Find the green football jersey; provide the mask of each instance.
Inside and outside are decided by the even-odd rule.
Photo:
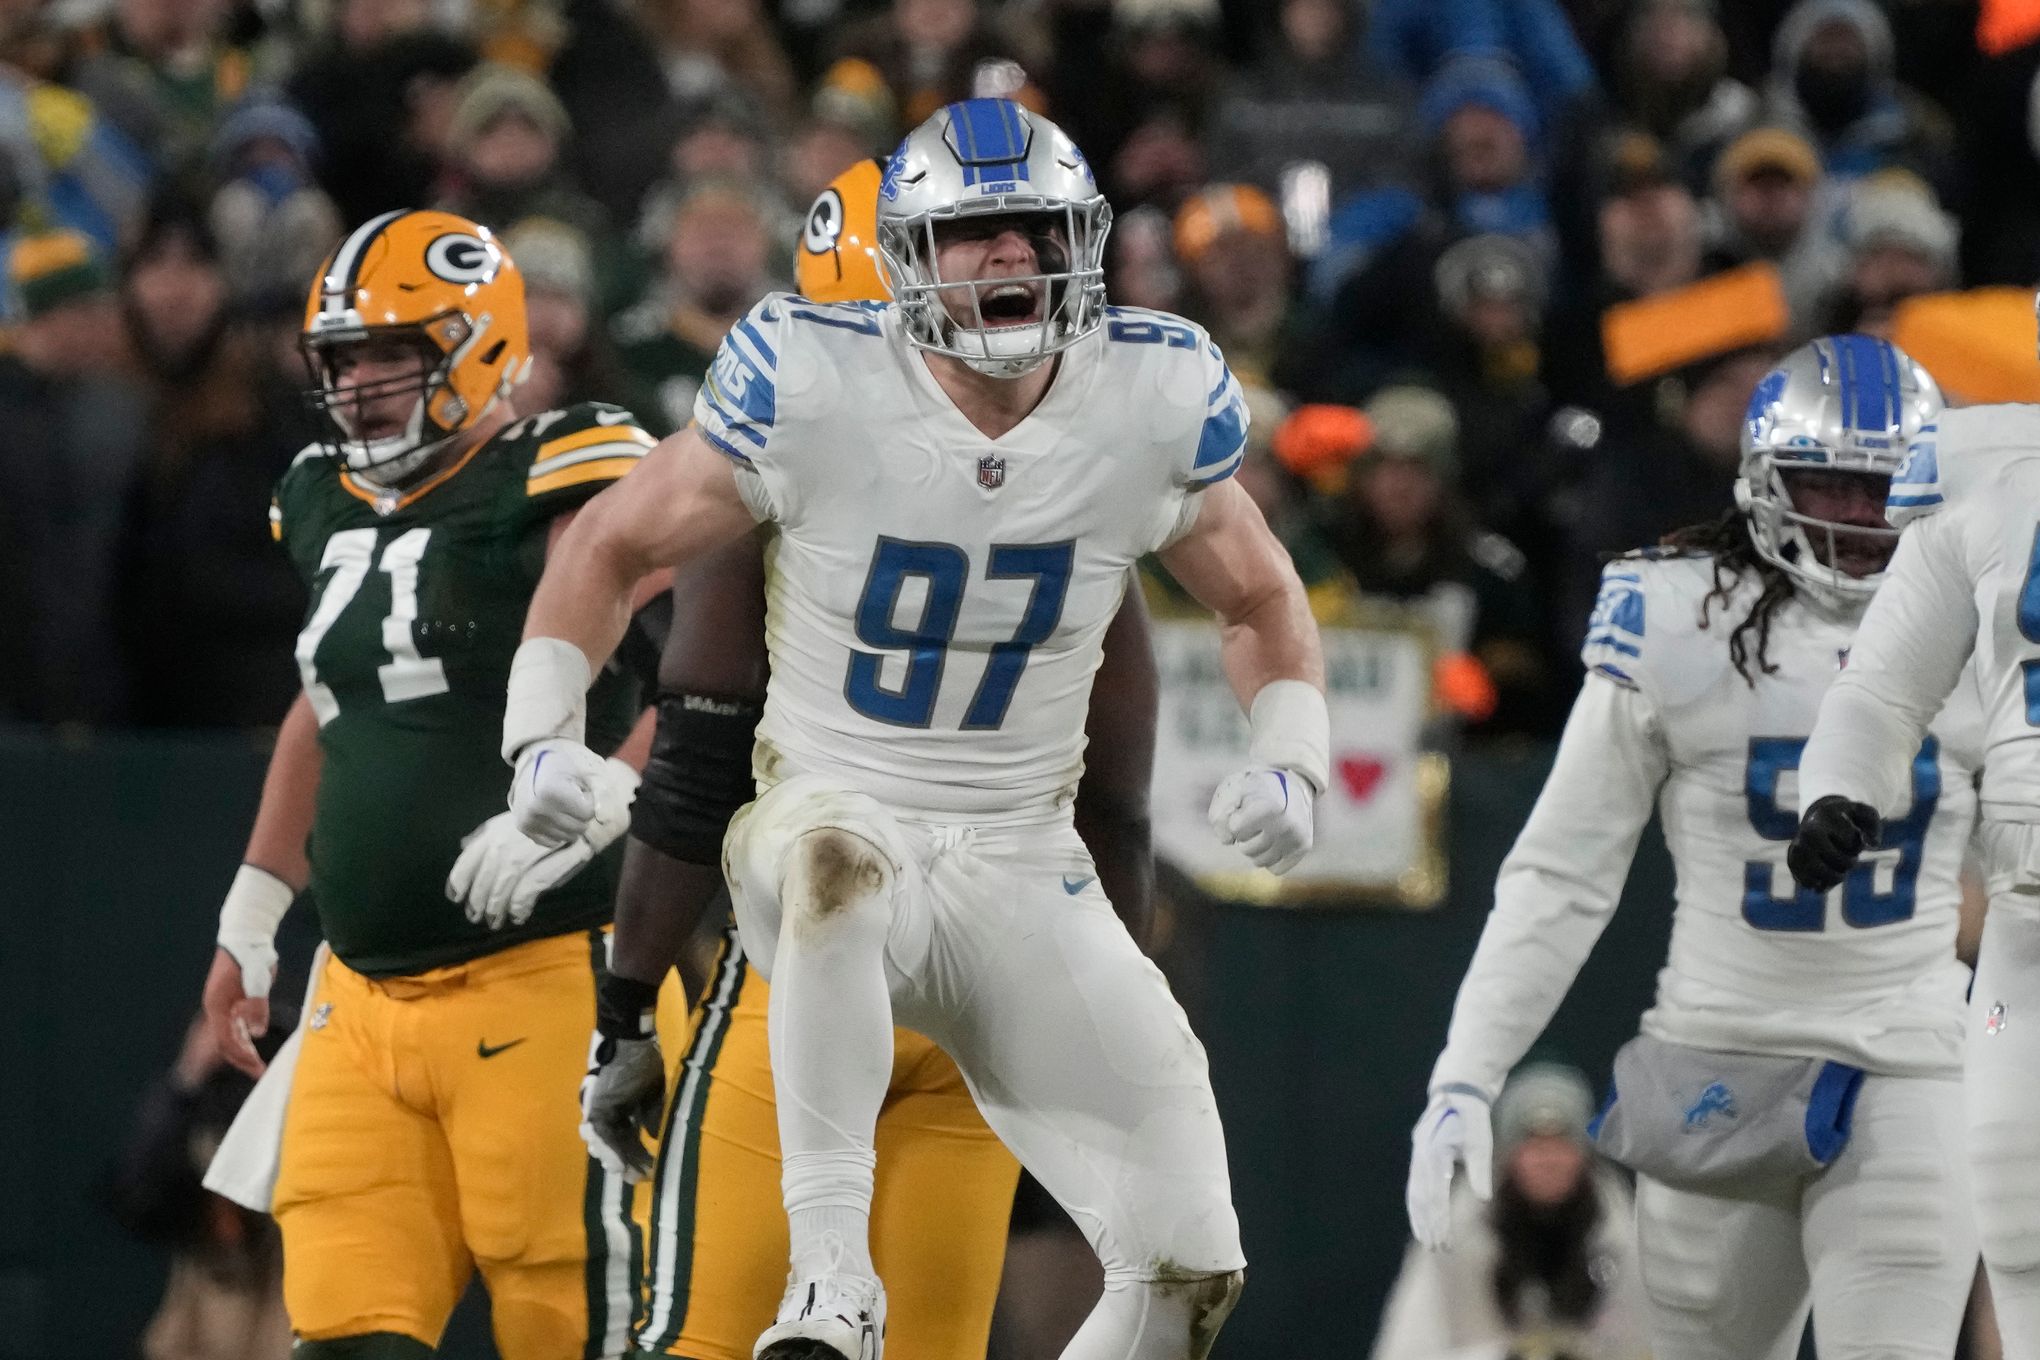
[[[295,652],[305,692],[317,715],[323,760],[310,845],[311,889],[327,942],[347,965],[372,977],[410,974],[478,957],[528,940],[600,924],[610,917],[621,843],[542,898],[526,924],[494,932],[469,922],[444,888],[465,836],[506,808],[511,771],[499,755],[508,672],[543,565],[549,524],[626,473],[654,442],[623,408],[588,403],[519,420],[414,488],[395,496],[357,480],[316,446],[301,455],[278,484],[271,527],[311,586],[311,601]],[[598,679],[589,697],[588,744],[606,753],[621,743],[639,710],[638,683],[611,665]]]

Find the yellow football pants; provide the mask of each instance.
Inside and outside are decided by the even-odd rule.
[[[767,1043],[767,984],[747,967],[732,927],[676,1069],[657,1171],[639,1348],[699,1360],[749,1360],[757,1336],[771,1324],[786,1286],[790,1238],[781,1198],[779,1142]],[[1019,1167],[980,1117],[952,1060],[924,1036],[898,1029],[892,1081],[877,1126],[871,1254],[888,1294],[887,1350],[913,1360],[980,1360],[986,1349]]]
[[[284,1241],[286,1303],[296,1334],[312,1340],[393,1331],[435,1346],[473,1270],[479,1267],[491,1297],[495,1335],[503,1360],[579,1360],[626,1353],[642,1240],[634,1210],[644,1198],[590,1160],[579,1134],[578,1085],[587,1068],[605,934],[592,930],[533,941],[478,960],[403,978],[369,979],[333,958],[319,979],[290,1096],[274,1208]]]

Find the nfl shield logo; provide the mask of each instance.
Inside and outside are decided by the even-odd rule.
[[[977,479],[980,486],[987,490],[996,490],[1002,486],[1005,475],[1006,463],[1003,457],[988,455],[978,459],[977,470]]]

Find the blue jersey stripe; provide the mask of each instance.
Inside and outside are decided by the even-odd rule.
[[[1241,403],[1236,399],[1207,416],[1202,428],[1192,472],[1201,472],[1239,453],[1244,448],[1246,429]]]
[[[737,462],[748,466],[753,462],[750,458],[721,437],[713,430],[705,426],[697,426],[706,440],[719,451]]]
[[[1887,507],[1912,508],[1940,504],[1944,498],[1937,492],[1919,495],[1905,494],[1887,496]]]
[[[767,376],[775,375],[778,360],[775,352],[747,316],[737,321],[737,328],[756,348],[763,360]]]

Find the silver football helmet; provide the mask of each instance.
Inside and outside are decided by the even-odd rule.
[[[1819,338],[1793,351],[1758,384],[1750,402],[1741,437],[1742,459],[1735,499],[1747,518],[1758,555],[1816,590],[1860,598],[1876,591],[1883,571],[1858,577],[1841,570],[1838,536],[1896,538],[1898,530],[1842,524],[1804,514],[1794,507],[1789,478],[1794,471],[1837,471],[1890,478],[1902,463],[1910,439],[1942,410],[1943,399],[1935,381],[1922,366],[1887,341],[1859,334]]]
[[[1082,153],[1055,124],[1008,99],[970,99],[945,106],[906,136],[884,169],[878,207],[878,243],[909,340],[927,350],[953,357],[992,377],[1018,378],[1099,328],[1104,310],[1103,259],[1112,214]],[[993,215],[1026,218],[1039,272],[1020,276],[944,282],[937,267],[937,224]],[[969,297],[969,323],[957,320],[945,304],[944,293]]]

